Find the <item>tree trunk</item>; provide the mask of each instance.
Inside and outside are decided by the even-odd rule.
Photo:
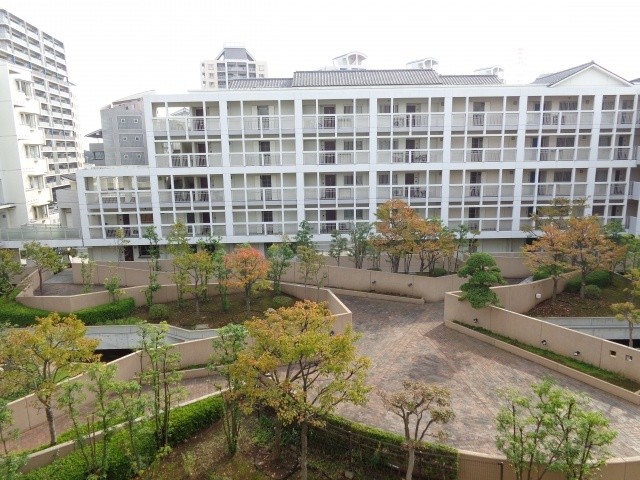
[[[307,480],[307,468],[308,446],[308,423],[305,421],[303,421],[301,427],[301,455],[300,466],[301,470],[300,479],[303,480]]]
[[[282,424],[280,420],[276,417],[274,425],[274,434],[271,458],[272,461],[276,461],[280,459],[281,450],[282,432]]]
[[[414,467],[415,459],[415,448],[412,443],[409,447],[408,461],[406,475],[405,480],[412,480],[412,476]]]
[[[553,277],[553,284],[552,299],[552,303],[554,303],[556,301],[557,291],[558,278],[557,277]]]
[[[585,288],[586,284],[584,278],[583,276],[583,278],[580,289],[580,298],[582,301],[585,297]]]
[[[629,322],[629,344],[628,342],[629,347],[633,348],[633,323],[631,322]]]
[[[250,288],[246,289],[245,288],[245,293],[246,311],[247,315],[249,315],[251,310],[250,309]]]
[[[56,445],[57,441],[57,438],[55,426],[53,411],[52,407],[50,405],[45,407],[45,412],[49,430],[50,438],[50,446]]]
[[[40,269],[38,269],[39,279],[40,283],[39,290],[39,295],[42,296],[43,294],[43,288],[44,288],[42,276],[42,270]]]

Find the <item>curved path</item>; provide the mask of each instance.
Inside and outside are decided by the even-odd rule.
[[[612,448],[615,457],[640,456],[640,407],[608,394],[546,368],[447,328],[443,323],[443,302],[418,305],[397,302],[353,297],[340,295],[340,299],[353,313],[354,329],[363,335],[358,343],[359,351],[373,359],[368,383],[375,389],[395,390],[401,388],[402,380],[409,379],[438,383],[451,389],[456,419],[445,428],[449,435],[448,443],[461,449],[496,455],[494,419],[499,405],[497,390],[512,384],[525,392],[531,384],[546,376],[554,378],[559,385],[577,392],[583,392],[593,399],[593,407],[605,413],[619,434]],[[368,405],[361,407],[346,405],[339,407],[339,413],[351,419],[402,434],[402,423],[399,418],[385,411],[379,396],[372,392]]]

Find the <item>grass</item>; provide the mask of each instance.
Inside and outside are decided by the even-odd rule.
[[[547,350],[532,346],[511,338],[490,331],[481,327],[468,325],[455,320],[455,323],[487,336],[517,347],[578,371],[611,384],[625,389],[629,391],[636,392],[640,390],[640,383],[629,379],[621,375],[580,361],[573,358],[564,356]]]
[[[255,294],[251,302],[251,312],[247,315],[245,305],[244,294],[236,293],[229,296],[230,304],[230,309],[226,312],[222,310],[220,296],[212,296],[205,302],[200,302],[200,313],[196,314],[194,300],[185,300],[185,307],[180,307],[177,302],[164,303],[169,310],[168,324],[184,328],[193,328],[197,325],[206,324],[208,328],[218,328],[231,323],[241,323],[254,316],[260,316],[269,308],[273,307],[272,301],[275,296],[284,296],[271,291],[265,291]],[[147,306],[140,306],[134,311],[133,315],[137,320],[150,321]]]
[[[611,304],[624,302],[628,301],[628,297],[624,290],[627,285],[624,279],[614,274],[612,285],[602,288],[602,290],[600,298],[587,298],[581,299],[578,293],[563,292],[558,294],[555,303],[550,299],[540,303],[526,314],[537,318],[540,317],[612,317],[616,315],[611,309]]]

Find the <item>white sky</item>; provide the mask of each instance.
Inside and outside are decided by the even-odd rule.
[[[215,58],[225,42],[243,42],[256,59],[267,61],[270,77],[288,77],[296,70],[310,70],[331,64],[331,58],[356,49],[369,56],[364,66],[371,68],[403,68],[406,62],[426,57],[438,58],[442,74],[471,73],[474,69],[496,64],[504,67],[507,82],[529,82],[539,74],[561,70],[593,60],[626,79],[640,78],[640,0],[610,0],[606,2],[591,0],[395,0],[391,1],[333,0],[100,0],[5,0],[1,6],[65,43],[69,77],[74,84],[82,134],[100,128],[99,109],[119,98],[147,90],[175,94],[200,87],[200,60]]]

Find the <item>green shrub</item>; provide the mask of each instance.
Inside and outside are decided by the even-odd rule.
[[[50,312],[43,310],[32,308],[13,301],[0,301],[0,318],[3,322],[7,322],[13,325],[22,327],[34,324],[36,317],[46,317]]]
[[[591,298],[596,299],[601,297],[601,288],[596,285],[586,285],[584,293],[587,298]]]
[[[95,325],[108,323],[114,320],[126,317],[131,315],[135,309],[135,303],[133,298],[126,298],[110,303],[76,311],[75,315],[87,325]]]
[[[611,285],[611,276],[610,272],[602,270],[597,270],[592,272],[587,275],[585,280],[587,285],[595,285],[601,288],[607,287],[607,286]]]
[[[435,268],[434,268],[430,275],[432,277],[440,277],[448,275],[449,273],[446,269],[437,267]]]
[[[199,431],[209,426],[220,419],[222,414],[222,401],[220,396],[207,398],[176,409],[172,412],[169,430],[169,441],[174,445],[191,437]],[[87,475],[80,451],[76,451],[67,456],[56,460],[49,465],[23,475],[24,480],[85,480]],[[111,480],[128,480],[134,477],[133,465],[129,450],[128,432],[122,429],[114,433],[110,452],[107,478]],[[155,442],[150,420],[146,420],[138,433],[138,451],[144,463],[149,464],[155,456]]]
[[[568,280],[565,287],[565,291],[568,292],[573,293],[577,293],[580,291],[581,285],[581,276],[577,276]]]
[[[550,277],[550,275],[547,268],[543,267],[540,267],[533,275],[533,280],[536,281],[548,278]]]
[[[272,300],[272,304],[273,308],[289,307],[293,305],[294,304],[294,300],[290,297],[282,295],[278,295],[280,296],[275,296]]]
[[[169,319],[170,313],[169,308],[163,304],[153,304],[149,309],[149,316],[152,321],[161,321]]]

